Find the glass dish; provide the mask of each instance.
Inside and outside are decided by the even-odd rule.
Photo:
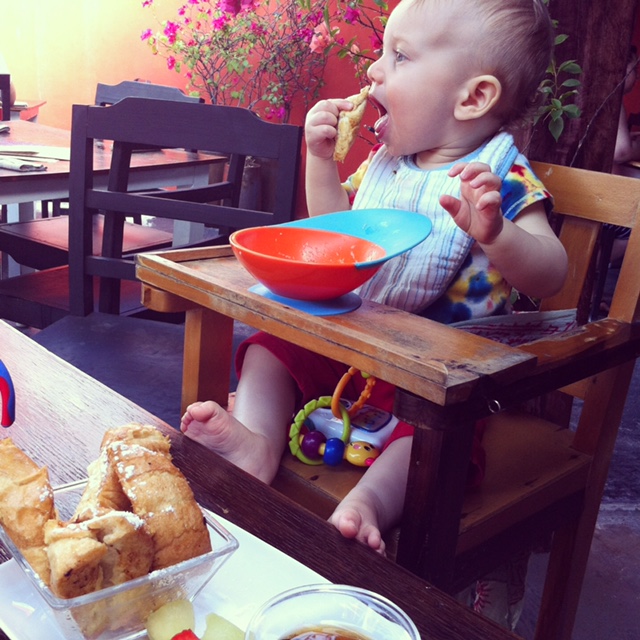
[[[322,632],[327,633],[328,638],[341,631],[348,637],[366,640],[420,640],[420,635],[414,623],[403,610],[386,598],[368,590],[347,585],[331,584],[312,584],[285,591],[266,602],[251,620],[246,631],[245,640],[280,640],[302,636],[313,631],[323,637]]]
[[[64,599],[56,597],[33,570],[0,525],[0,540],[11,553],[18,564],[36,587],[68,640],[131,640],[146,637],[145,622],[148,615],[164,603],[181,598],[192,600],[202,589],[239,545],[236,539],[209,514],[204,508],[203,513],[211,539],[213,551],[124,583],[74,598]],[[84,488],[84,483],[71,487],[54,490],[55,505],[61,519],[66,520],[71,516]]]

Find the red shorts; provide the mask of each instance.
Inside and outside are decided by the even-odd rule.
[[[239,378],[247,348],[252,344],[259,344],[278,358],[284,365],[296,383],[298,390],[296,401],[296,410],[300,409],[308,402],[322,396],[332,395],[339,381],[348,370],[349,366],[263,332],[258,332],[241,343],[236,354],[236,368]],[[485,454],[481,444],[481,440],[485,421],[479,421],[476,427],[468,480],[470,486],[477,486],[484,476],[485,464]],[[395,395],[395,386],[378,379],[372,389],[368,404],[389,412],[393,411]],[[361,375],[351,376],[342,396],[350,400],[357,400],[367,383]],[[385,446],[402,437],[412,436],[414,429],[411,425],[400,421]]]

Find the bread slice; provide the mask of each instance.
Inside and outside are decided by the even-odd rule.
[[[163,568],[205,553],[211,550],[211,542],[202,512],[185,477],[163,452],[152,451],[140,445],[115,442],[106,449],[125,493],[130,500],[132,511],[143,519],[155,545],[155,552],[152,570]]]
[[[170,458],[170,440],[155,427],[138,423],[130,423],[107,430],[102,439],[100,456],[87,467],[88,479],[87,485],[71,519],[75,522],[81,522],[107,513],[112,510],[119,511],[129,511],[131,507],[130,501],[122,489],[119,479],[112,466],[106,451],[110,445],[117,442],[140,445],[150,450],[161,452]]]
[[[146,528],[144,521],[133,513],[120,511],[112,511],[104,515],[94,518],[83,523],[96,539],[107,547],[107,551],[101,562],[103,577],[103,587],[121,584],[149,573],[154,557],[154,546],[153,541]]]
[[[338,118],[336,144],[334,151],[333,160],[343,162],[354,143],[357,136],[367,103],[367,99],[369,92],[369,86],[365,86],[358,94],[346,98],[355,105],[351,111],[341,111]]]
[[[49,584],[49,568],[45,547],[44,530],[46,522],[56,517],[52,489],[50,484],[48,470],[45,466],[41,468],[14,444],[11,438],[0,441],[0,522],[9,536],[31,566],[45,583]]]
[[[112,428],[106,431],[103,437],[100,449],[104,449],[114,442],[122,442],[130,444],[138,444],[150,450],[162,452],[170,457],[170,439],[159,430],[155,426],[132,422],[118,427]]]
[[[117,476],[109,461],[106,450],[103,450],[98,458],[87,467],[87,473],[88,477],[87,484],[74,513],[71,518],[71,522],[82,522],[113,511],[129,511],[130,503],[123,491]]]
[[[95,535],[83,524],[68,524],[58,521],[52,520],[45,526],[45,539],[51,572],[51,591],[60,598],[72,598],[99,590],[103,587],[103,572],[101,563],[107,552],[107,546],[96,539]]]

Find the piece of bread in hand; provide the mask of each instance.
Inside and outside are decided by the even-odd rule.
[[[343,162],[355,141],[366,106],[369,92],[369,86],[365,86],[358,94],[346,98],[353,104],[353,109],[349,111],[341,111],[338,118],[336,144],[334,149],[333,160]]]

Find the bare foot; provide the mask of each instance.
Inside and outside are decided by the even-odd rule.
[[[212,401],[190,404],[182,418],[180,428],[183,433],[247,472],[268,483],[273,479],[273,460],[276,455],[275,469],[281,452],[275,453],[266,438],[251,431],[218,404]]]
[[[367,491],[353,491],[339,504],[329,520],[345,538],[354,538],[381,554],[385,554],[385,544],[380,531],[378,513],[376,506],[377,499]]]

